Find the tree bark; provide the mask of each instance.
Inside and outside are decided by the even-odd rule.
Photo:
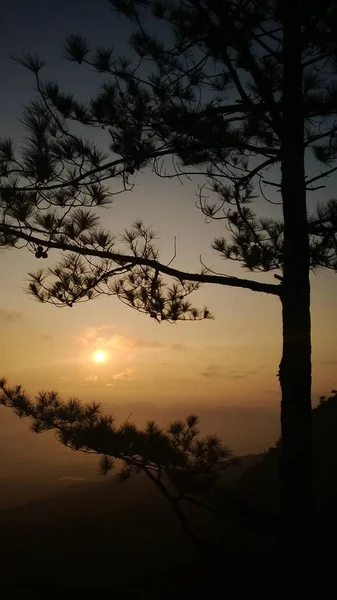
[[[283,103],[283,127],[281,143],[281,188],[283,204],[284,230],[284,262],[281,298],[283,326],[283,351],[279,374],[282,395],[281,408],[281,424],[282,446],[280,470],[281,497],[281,553],[298,566],[302,558],[305,564],[305,555],[309,549],[312,521],[312,423],[311,400],[311,321],[310,316],[309,243],[306,202],[304,131],[304,104],[302,86],[302,75],[301,4],[301,0],[282,0],[282,14],[284,26],[283,49],[284,82]]]

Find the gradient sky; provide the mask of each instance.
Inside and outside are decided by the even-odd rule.
[[[11,382],[24,384],[29,391],[51,387],[65,394],[77,395],[86,400],[95,399],[114,403],[151,401],[162,405],[179,402],[250,406],[276,406],[279,401],[277,373],[281,350],[281,315],[278,298],[239,289],[205,286],[194,295],[196,306],[206,304],[217,318],[213,321],[159,325],[148,317],[131,310],[116,299],[102,298],[70,309],[38,304],[24,293],[26,273],[41,266],[29,252],[7,251],[0,252],[2,283],[0,302],[1,347],[0,351],[1,371]],[[117,20],[105,0],[60,0],[56,3],[17,0],[7,4],[6,17],[0,26],[0,136],[12,136],[19,143],[22,133],[18,119],[21,109],[34,95],[34,81],[30,73],[8,59],[8,55],[19,55],[27,49],[37,53],[47,61],[44,77],[59,80],[65,90],[73,92],[85,100],[95,94],[100,80],[99,76],[61,58],[62,46],[67,35],[71,33],[86,35],[94,45],[114,45],[118,53],[123,53],[130,29],[123,19]],[[213,238],[223,232],[223,223],[205,224],[202,214],[194,207],[198,182],[188,182],[183,186],[177,181],[161,180],[146,172],[138,175],[134,192],[117,196],[113,206],[103,212],[105,224],[118,233],[139,217],[159,231],[163,261],[168,261],[173,253],[174,235],[177,239],[177,255],[175,266],[184,270],[199,270],[199,254],[210,268],[239,276],[252,277],[234,263],[221,261],[210,248]],[[335,335],[337,276],[329,272],[319,272],[312,276],[313,360],[313,387],[315,398],[336,387],[337,344]],[[110,359],[99,366],[92,361],[92,353],[97,349],[106,349]],[[330,198],[335,181],[331,179],[327,188],[316,195],[314,201]],[[263,214],[272,215],[271,206],[260,199],[256,206]],[[273,281],[272,275],[256,276],[263,281]],[[57,258],[57,253],[50,253],[49,265]]]

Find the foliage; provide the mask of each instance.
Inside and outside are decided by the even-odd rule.
[[[105,475],[114,468],[116,460],[122,461],[123,468],[118,471],[117,477],[121,483],[137,474],[145,473],[171,503],[185,530],[194,540],[195,536],[186,519],[180,505],[181,501],[188,501],[208,510],[213,510],[203,500],[204,493],[213,487],[216,481],[224,471],[235,463],[231,450],[223,444],[217,436],[210,435],[199,437],[198,424],[199,418],[191,413],[184,421],[178,420],[171,423],[165,431],[153,421],[149,421],[144,429],[137,428],[135,424],[127,420],[118,427],[113,416],[103,414],[100,405],[96,403],[82,404],[77,398],[72,398],[67,401],[62,400],[56,391],[41,391],[33,401],[20,386],[9,387],[4,378],[0,382],[0,404],[12,408],[19,418],[28,417],[31,421],[31,430],[36,433],[54,430],[58,441],[73,450],[96,454],[100,457],[100,472]]]
[[[85,257],[74,253],[66,255],[57,266],[46,270],[42,269],[30,275],[29,291],[41,302],[50,302],[59,307],[66,306],[72,307],[75,302],[90,300],[102,294],[110,296],[115,295],[123,302],[142,312],[147,313],[158,321],[196,320],[213,317],[206,307],[202,310],[194,308],[186,298],[200,286],[198,282],[180,280],[169,285],[160,275],[159,271],[148,266],[145,261],[155,263],[158,258],[158,252],[154,246],[155,232],[145,227],[142,222],[136,222],[131,230],[125,232],[122,240],[129,245],[137,266],[132,266],[131,257],[122,256],[113,260],[107,258],[98,263],[93,262],[84,249]],[[109,249],[115,244],[108,233],[92,230],[82,236],[82,241],[85,246],[100,244],[107,248],[106,253],[109,257]],[[43,248],[38,246],[37,255],[41,251],[43,257]]]
[[[134,24],[129,57],[116,57],[112,47],[91,49],[87,39],[72,34],[66,41],[64,57],[95,70],[104,77],[97,94],[84,103],[63,92],[57,82],[43,81],[41,77],[44,61],[29,53],[16,60],[34,74],[39,95],[25,110],[22,119],[28,137],[17,153],[11,140],[5,139],[0,143],[1,209],[0,233],[2,244],[18,246],[22,242],[39,258],[46,258],[53,247],[71,253],[55,267],[31,275],[30,291],[39,300],[66,306],[104,294],[116,295],[130,306],[160,320],[196,319],[210,317],[209,311],[194,309],[184,298],[202,282],[236,286],[279,295],[281,286],[222,276],[215,277],[207,266],[195,275],[161,264],[153,232],[138,222],[119,239],[127,249],[118,251],[116,237],[100,226],[92,209],[110,203],[116,193],[132,190],[134,174],[145,167],[150,167],[159,177],[192,177],[200,174],[209,183],[200,185],[197,204],[207,220],[223,219],[229,234],[214,240],[213,249],[222,257],[240,262],[250,272],[283,270],[283,221],[277,219],[258,217],[249,205],[256,196],[256,187],[267,201],[279,204],[265,195],[268,185],[280,191],[277,166],[282,158],[283,29],[281,9],[277,1],[245,2],[238,0],[221,2],[190,0],[184,4],[171,0],[160,2],[149,0],[111,0],[110,5]],[[335,2],[328,1],[322,6],[313,2],[305,6],[302,16],[303,44],[302,56],[305,129],[304,149],[316,163],[317,175],[306,178],[306,188],[309,193],[322,188],[320,181],[335,171],[332,165],[336,155],[336,56],[335,33],[337,14]],[[311,268],[337,268],[336,239],[337,202],[332,199],[324,205],[319,205],[308,218]],[[105,130],[110,154],[102,152],[92,140],[78,133],[79,128],[93,137],[97,128]],[[168,40],[165,44],[148,31],[148,24],[157,22]],[[172,286],[165,279],[165,274],[179,281]],[[214,195],[215,201],[208,200],[207,189]],[[172,170],[164,157],[172,157]],[[68,275],[74,270],[74,281]]]

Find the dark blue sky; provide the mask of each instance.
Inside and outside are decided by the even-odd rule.
[[[63,83],[66,89],[90,96],[92,91],[94,79],[88,78],[88,71],[66,61],[61,56],[65,39],[70,33],[85,35],[94,45],[113,45],[118,53],[126,53],[126,43],[131,29],[125,18],[117,17],[106,0],[60,0],[56,2],[43,2],[39,0],[7,2],[6,17],[0,26],[0,101],[1,135],[13,135],[17,127],[17,119],[18,109],[33,97],[34,83],[32,74],[10,60],[9,55],[19,56],[27,50],[36,53],[47,61],[47,66],[43,73],[44,77],[57,79]]]
[[[41,0],[32,0],[28,2],[21,0],[7,1],[6,18],[3,22],[1,34],[1,43],[9,49],[22,49],[36,47],[37,51],[45,53],[55,52],[57,46],[61,47],[65,36],[70,33],[80,33],[94,39],[96,43],[104,43],[108,42],[118,45],[124,37],[128,26],[125,19],[116,17],[107,0],[60,0],[56,2],[41,2]]]

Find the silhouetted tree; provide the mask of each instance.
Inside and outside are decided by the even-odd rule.
[[[160,491],[169,502],[182,527],[198,552],[204,553],[206,547],[204,542],[197,536],[184,511],[182,503],[191,503],[216,515],[216,507],[208,504],[205,495],[227,468],[236,463],[231,450],[223,444],[217,436],[209,435],[201,438],[197,427],[199,418],[191,413],[185,420],[173,421],[165,431],[153,421],[149,421],[144,431],[139,429],[129,419],[117,427],[113,415],[104,415],[99,403],[83,404],[77,399],[62,400],[56,392],[40,392],[33,401],[20,386],[9,387],[4,378],[0,382],[0,404],[12,408],[20,418],[27,417],[32,420],[31,429],[35,434],[55,429],[57,440],[72,450],[100,455],[100,472],[105,475],[115,467],[115,458],[123,462],[124,466],[118,473],[117,477],[121,483],[138,473],[144,473]]]
[[[331,200],[307,215],[307,193],[322,189],[321,181],[335,171],[337,91],[336,82],[337,2],[330,0],[192,0],[111,0],[112,6],[135,25],[130,41],[130,57],[115,58],[112,48],[98,48],[92,52],[86,39],[73,35],[68,38],[65,51],[67,59],[93,67],[106,78],[97,95],[87,103],[77,102],[73,96],[62,92],[56,82],[43,82],[39,74],[45,62],[29,54],[19,61],[34,73],[40,98],[26,109],[22,121],[29,134],[20,155],[15,154],[10,139],[1,143],[1,172],[2,244],[18,246],[21,241],[41,259],[53,248],[69,252],[57,267],[31,274],[30,290],[40,301],[69,306],[101,294],[116,295],[124,302],[160,321],[210,317],[208,309],[196,310],[185,298],[201,283],[240,287],[276,296],[281,301],[283,325],[283,351],[280,365],[282,449],[281,470],[282,531],[288,556],[292,552],[294,559],[309,547],[311,514],[312,432],[311,407],[310,269],[321,267],[337,270],[337,201]],[[139,222],[122,236],[128,250],[119,250],[114,236],[100,227],[91,209],[106,203],[113,194],[132,188],[133,174],[148,165],[161,177],[205,176],[217,199],[211,204],[200,189],[199,206],[208,220],[223,218],[230,234],[214,240],[213,247],[224,258],[239,261],[251,272],[279,271],[275,284],[216,274],[205,267],[198,273],[189,273],[161,263],[153,232]],[[268,185],[280,192],[283,220],[258,217],[248,205],[258,185],[263,196]],[[79,123],[94,133],[96,127],[106,131],[112,156],[107,156],[70,126]],[[114,178],[122,187],[108,192],[103,183]],[[163,29],[159,37],[147,32],[152,22]],[[308,176],[305,158],[312,153],[312,173]],[[173,156],[172,171],[162,159],[167,156]],[[169,286],[164,276],[172,276],[176,283]]]
[[[336,436],[337,418],[337,390],[332,390],[329,396],[321,396],[319,404],[312,410],[313,424],[314,452],[314,492],[316,500],[316,525],[320,525],[323,520],[330,523],[330,531],[326,532],[322,529],[318,534],[322,540],[327,533],[332,539],[334,535],[332,527],[336,527],[335,509],[337,496],[336,476],[337,458]],[[278,463],[281,450],[281,444],[279,439],[263,456],[255,465],[245,471],[241,477],[236,481],[235,490],[241,500],[249,503],[253,513],[258,510],[267,517],[275,518],[278,512],[279,500],[279,482]]]

